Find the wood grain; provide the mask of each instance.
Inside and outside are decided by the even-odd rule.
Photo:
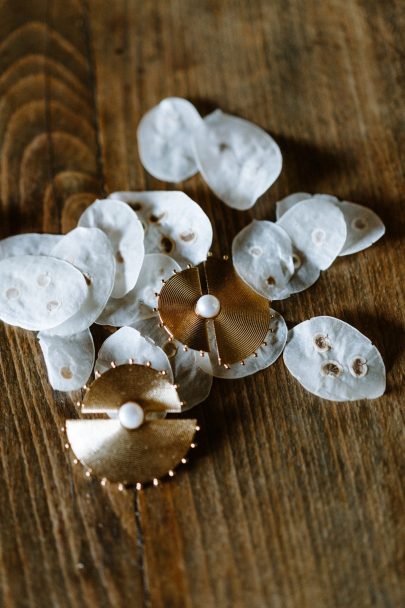
[[[0,606],[7,608],[143,606],[147,607],[238,608],[396,608],[405,604],[404,559],[403,417],[404,333],[403,194],[404,190],[403,49],[404,10],[400,1],[344,0],[209,1],[68,0],[61,2],[7,0],[0,3],[0,237],[31,230],[56,232],[70,229],[83,208],[96,196],[118,190],[174,188],[150,177],[139,165],[135,130],[142,114],[167,94],[188,97],[203,114],[218,106],[253,121],[272,133],[282,147],[285,167],[278,181],[251,211],[241,213],[227,208],[211,194],[199,175],[179,186],[206,209],[214,225],[216,253],[228,253],[234,234],[254,217],[274,219],[274,201],[292,191],[328,192],[368,205],[379,213],[387,225],[387,236],[368,251],[338,260],[311,289],[276,306],[291,325],[315,315],[330,314],[346,320],[368,335],[382,352],[388,371],[387,395],[377,401],[337,404],[322,401],[305,392],[286,372],[282,360],[258,375],[236,382],[216,381],[210,399],[195,410],[203,431],[192,460],[172,482],[136,495],[101,488],[96,480],[86,481],[81,468],[73,465],[60,427],[73,414],[77,396],[52,393],[34,334],[0,325],[0,480]]]

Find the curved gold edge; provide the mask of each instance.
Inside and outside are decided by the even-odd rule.
[[[256,292],[240,278],[232,264],[226,257],[222,259],[209,258],[204,265],[208,293],[215,295],[221,301],[221,310],[219,314],[213,321],[218,357],[222,365],[226,366],[237,363],[244,364],[244,359],[252,356],[263,343],[267,334],[271,317],[269,300],[265,298]]]
[[[247,358],[257,356],[256,350],[264,344],[268,331],[268,326],[271,319],[270,308],[270,301],[256,292],[241,279],[235,270],[229,256],[225,255],[220,258],[210,256],[204,261],[192,268],[198,270],[200,285],[202,293],[213,293],[218,296],[226,296],[226,300],[229,304],[229,286],[233,286],[236,291],[244,294],[249,302],[257,305],[257,310],[253,315],[244,311],[230,311],[223,310],[212,322],[215,338],[218,363],[226,368],[236,364],[244,365]],[[201,356],[212,351],[209,342],[203,345],[200,341],[196,343],[177,332],[177,327],[169,326],[163,310],[158,304],[159,324],[166,332],[169,340],[174,338],[183,343],[185,351],[189,348],[200,351]],[[251,317],[249,324],[253,327],[252,331],[242,325],[237,331],[232,325],[235,312],[242,318]],[[167,287],[180,279],[181,274],[187,272],[188,268],[163,281],[164,286],[160,294],[156,294],[160,305],[161,297]],[[228,289],[224,286],[228,284]]]
[[[146,413],[154,412],[181,413],[182,403],[177,392],[177,386],[168,380],[164,371],[159,371],[147,365],[132,363],[127,363],[120,365],[114,366],[99,376],[88,386],[84,385],[85,395],[82,401],[78,401],[76,404],[84,414],[100,414],[118,410],[125,401],[133,400],[140,403]]]
[[[81,463],[85,470],[85,476],[89,479],[96,477],[100,478],[100,483],[103,487],[109,484],[116,485],[120,491],[127,489],[135,489],[139,491],[146,487],[154,486],[158,486],[161,482],[170,480],[181,466],[189,461],[185,458],[189,451],[197,446],[194,440],[196,434],[200,429],[196,419],[157,420],[152,423],[164,424],[177,422],[186,423],[190,426],[190,442],[178,456],[176,464],[171,467],[163,474],[140,481],[135,479],[130,480],[115,476],[114,478],[95,475],[93,469],[89,464],[88,459],[78,456],[75,451],[73,444],[75,440],[72,436],[72,430],[77,425],[86,425],[94,422],[107,424],[116,429],[121,424],[116,420],[112,420],[99,419],[95,420],[66,420],[66,426],[61,429],[67,436],[67,441],[65,444],[65,449],[70,449],[75,457],[72,461],[74,465]],[[128,431],[131,433],[135,431]]]
[[[204,293],[202,286],[202,278],[201,265],[194,266],[189,265],[181,271],[176,273],[164,282],[161,292],[157,296],[157,306],[156,310],[159,316],[160,325],[169,336],[169,340],[174,338],[189,348],[209,352],[209,344],[204,320],[195,313],[194,306],[199,297]]]

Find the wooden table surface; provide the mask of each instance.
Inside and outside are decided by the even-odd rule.
[[[194,410],[202,428],[199,445],[190,462],[171,482],[137,493],[102,488],[97,480],[86,480],[82,467],[73,465],[60,429],[66,418],[77,415],[74,404],[79,395],[51,391],[35,335],[0,324],[0,555],[1,607],[70,608],[136,607],[251,608],[334,608],[399,607],[405,605],[404,560],[403,416],[404,336],[404,159],[404,5],[398,0],[112,0],[4,0],[0,2],[0,237],[19,232],[69,230],[87,203],[114,190],[175,188],[150,177],[139,163],[135,131],[141,115],[168,94],[190,98],[203,114],[217,107],[253,121],[272,133],[283,149],[284,170],[276,183],[249,212],[235,212],[217,200],[198,176],[178,186],[204,207],[213,222],[216,254],[228,252],[234,234],[254,218],[274,218],[274,201],[294,191],[326,192],[368,205],[382,215],[388,234],[368,251],[339,259],[312,288],[275,306],[291,325],[318,314],[334,315],[350,322],[372,339],[387,362],[387,394],[377,401],[334,404],[309,395],[288,375],[281,359],[268,370],[241,381],[215,381],[209,401]]]

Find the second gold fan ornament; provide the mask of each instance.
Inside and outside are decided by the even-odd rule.
[[[381,220],[371,209],[324,194],[294,193],[277,202],[275,220],[252,221],[234,237],[231,257],[210,256],[213,232],[209,218],[195,201],[179,190],[150,192],[117,192],[90,205],[78,219],[77,225],[65,235],[21,234],[0,241],[0,320],[37,333],[52,387],[61,391],[78,391],[85,385],[83,400],[78,401],[80,418],[66,421],[66,444],[85,468],[86,477],[97,476],[101,482],[140,487],[174,475],[175,466],[185,462],[188,449],[193,446],[198,421],[177,416],[208,398],[214,377],[236,379],[267,369],[283,353],[286,367],[305,389],[324,399],[343,401],[380,397],[385,391],[385,366],[378,351],[365,336],[342,320],[327,316],[314,317],[290,329],[269,301],[287,300],[312,285],[336,258],[364,251],[385,233]],[[258,126],[218,111],[203,119],[189,101],[170,97],[151,110],[140,122],[138,137],[141,159],[149,172],[168,181],[185,180],[199,170],[210,187],[229,206],[246,210],[272,185],[281,170],[281,153],[275,141]],[[94,324],[106,327],[109,334],[96,355],[91,329]]]
[[[180,463],[185,463],[188,450],[195,447],[194,436],[199,428],[195,419],[165,419],[166,413],[179,414],[182,406],[175,384],[168,380],[165,370],[154,370],[150,366],[136,364],[132,361],[118,366],[114,362],[109,370],[98,377],[90,386],[85,388],[85,398],[77,404],[85,418],[66,420],[67,446],[71,447],[75,456],[86,469],[86,476],[96,475],[103,483],[117,483],[121,487],[131,485],[140,491],[144,484],[153,483],[156,487],[162,478],[174,476],[174,470]],[[104,418],[94,418],[94,415],[104,415]]]

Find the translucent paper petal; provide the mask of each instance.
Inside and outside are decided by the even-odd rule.
[[[290,235],[294,249],[315,267],[324,270],[330,266],[341,251],[346,239],[346,224],[342,212],[331,202],[311,198],[295,204],[280,219],[277,223]]]
[[[183,403],[182,411],[187,410],[204,401],[208,398],[211,390],[213,381],[212,368],[208,356],[201,357],[200,354],[192,350],[184,351],[183,346],[176,342],[173,346],[166,346],[166,351],[169,356],[175,381],[179,386],[179,394]]]
[[[270,300],[280,300],[289,296],[287,284],[294,271],[291,240],[287,233],[279,226],[271,222],[252,220],[254,221],[237,234],[233,241],[232,252],[234,267],[243,280],[259,293]]]
[[[0,241],[0,260],[5,258],[23,255],[49,255],[51,250],[62,237],[61,235],[47,234],[28,233],[12,236]]]
[[[339,200],[336,196],[329,194],[325,194],[317,193],[313,195],[313,199],[314,198],[318,200],[330,202],[334,203],[338,203],[340,201]]]
[[[95,321],[103,309],[112,292],[115,276],[115,261],[110,241],[104,232],[95,228],[84,228],[80,227],[73,230],[61,239],[52,250],[52,255],[57,258],[63,259],[69,262],[81,271],[85,277],[88,287],[88,296],[77,313],[62,324],[53,329],[51,333],[63,336],[78,333],[91,326]]]
[[[205,118],[198,128],[194,131],[193,140],[195,153],[198,166],[206,182],[218,197],[231,207],[242,210],[252,207],[256,201],[274,182],[280,174],[282,166],[282,158],[280,150],[276,142],[261,128],[247,121],[217,110]]]
[[[155,192],[117,192],[110,195],[114,200],[123,200],[132,206],[141,220],[145,231],[145,249],[147,253],[159,253],[168,254],[181,264],[191,263],[196,264],[206,259],[207,255],[212,243],[212,227],[209,219],[200,206],[184,193],[177,191],[157,191]]]
[[[112,296],[118,298],[122,297],[132,289],[137,281],[144,257],[143,228],[136,214],[126,203],[116,200],[105,199],[96,201],[84,211],[79,220],[78,225],[84,227],[95,227],[103,231],[108,237],[112,245],[116,260],[116,270],[115,281]]]
[[[67,337],[53,336],[39,332],[38,337],[45,361],[47,369],[50,384],[55,390],[64,391],[71,391],[81,389],[87,381],[91,374],[93,368],[95,355],[93,339],[90,332],[87,328],[85,331]]]
[[[111,362],[115,362],[117,365],[127,363],[131,358],[135,363],[142,364],[150,363],[151,368],[161,371],[166,371],[170,380],[172,380],[172,373],[169,361],[162,349],[160,348],[149,339],[143,337],[136,329],[129,327],[123,327],[107,338],[100,348],[95,366],[95,371],[102,373],[111,368]]]
[[[377,398],[385,392],[385,367],[379,352],[369,339],[353,327],[338,319],[326,316],[319,316],[299,324],[289,332],[287,345],[284,352],[284,361],[291,374],[310,392],[323,398],[335,401],[356,400],[366,398]]]
[[[383,236],[385,232],[385,227],[378,215],[368,208],[361,205],[345,201],[338,202],[338,207],[342,212],[346,221],[347,231],[347,237],[340,255],[343,256],[356,253],[369,247]]]
[[[219,378],[228,379],[235,379],[245,377],[267,368],[274,363],[281,354],[284,348],[287,337],[287,326],[282,316],[274,310],[271,310],[273,317],[271,321],[268,334],[265,339],[266,344],[260,347],[257,351],[257,357],[250,357],[245,360],[245,365],[237,364],[233,364],[228,370],[223,366],[219,366],[216,353],[211,353],[210,357],[214,376]]]
[[[172,369],[175,383],[179,385],[178,392],[183,403],[182,410],[184,411],[204,401],[208,397],[211,390],[213,380],[212,375],[212,367],[207,354],[203,357],[197,352],[191,349],[184,351],[183,345],[175,340],[169,342],[167,332],[158,325],[157,315],[153,318],[141,320],[136,324],[136,328],[140,331],[142,335],[149,337],[157,343],[166,353],[169,359]]]
[[[316,199],[321,201],[325,201],[335,203],[339,203],[338,199],[334,196],[329,194],[311,194],[302,192],[298,192],[287,196],[276,203],[276,216],[277,220],[278,220],[293,206],[297,203],[310,198]]]
[[[278,220],[293,206],[297,203],[312,197],[312,195],[308,193],[304,192],[297,192],[289,195],[280,200],[276,204],[276,219]]]
[[[83,274],[69,263],[52,257],[23,255],[5,259],[0,262],[0,318],[7,323],[31,330],[45,330],[59,325],[71,317],[80,309],[88,294],[88,289]]]
[[[339,201],[335,196],[327,194],[316,194],[312,196],[306,193],[294,193],[277,202],[276,207],[276,216],[278,220],[293,206],[302,200],[310,198],[323,202],[327,201],[336,205],[343,214],[346,223],[347,233],[346,240],[339,254],[341,256],[356,253],[370,246],[382,237],[385,232],[385,227],[378,215],[368,208],[358,204],[345,201]]]
[[[293,258],[295,270],[287,286],[290,295],[304,291],[315,283],[318,279],[320,275],[320,269],[300,252],[293,248]]]
[[[162,181],[175,182],[186,180],[198,171],[191,145],[191,133],[202,120],[199,114],[193,105],[185,99],[174,97],[165,99],[145,114],[139,124],[137,133],[139,153],[142,164],[149,173]]]
[[[98,324],[120,327],[133,324],[140,319],[146,319],[156,315],[153,310],[157,305],[157,299],[155,293],[159,293],[162,286],[162,279],[166,279],[170,277],[174,270],[179,271],[182,269],[171,257],[161,254],[146,254],[144,260],[140,275],[135,286],[130,292],[120,299],[111,298],[97,321]]]

